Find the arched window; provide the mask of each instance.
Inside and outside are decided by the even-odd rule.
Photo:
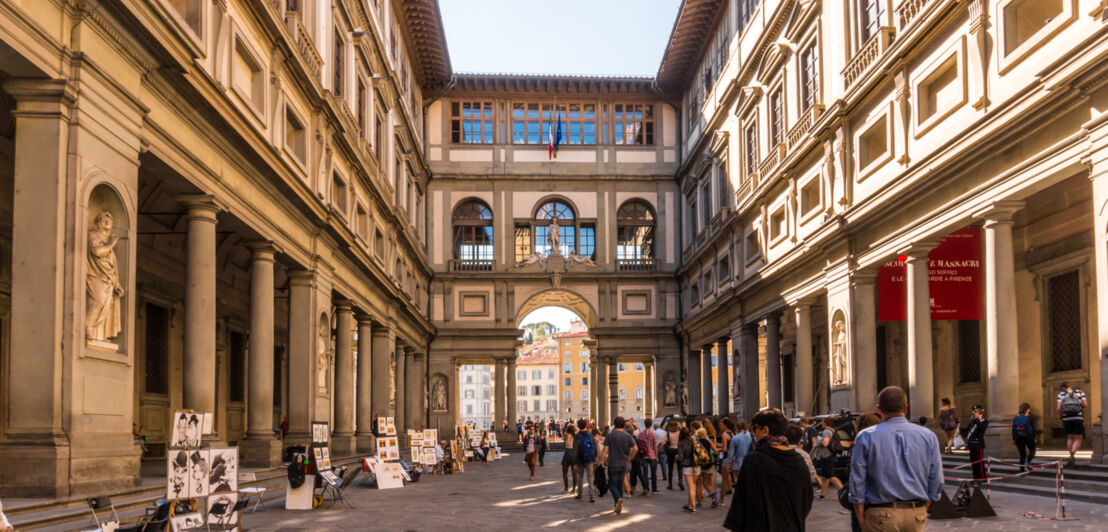
[[[623,204],[617,212],[617,243],[616,256],[618,268],[622,270],[652,270],[654,265],[654,232],[655,216],[649,205],[640,200],[632,200]]]
[[[550,240],[550,228],[553,221],[557,220],[560,241],[559,248],[561,255],[568,256],[571,250],[576,250],[576,237],[575,216],[573,210],[566,203],[555,200],[544,204],[536,211],[535,220],[535,250],[542,255],[548,255],[552,252]]]
[[[454,235],[453,239],[454,251],[454,270],[459,271],[487,271],[492,269],[493,255],[493,218],[491,210],[482,202],[478,200],[467,200],[456,207],[453,216]]]

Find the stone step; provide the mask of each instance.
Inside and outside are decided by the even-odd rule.
[[[1063,473],[1066,499],[1108,504],[1108,465],[1080,463],[1073,466],[1064,466]],[[991,490],[1056,498],[1057,484],[1056,468],[1048,467],[1020,477],[994,480],[991,484]],[[945,483],[950,486],[956,486],[973,476],[969,467],[957,470],[949,468],[970,463],[967,455],[944,455]],[[990,474],[993,478],[1009,476],[1019,472],[1018,466],[994,463],[990,467]],[[1035,459],[1033,466],[1041,466],[1053,460],[1041,460]]]

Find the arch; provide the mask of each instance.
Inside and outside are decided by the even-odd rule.
[[[632,198],[627,200],[621,205],[617,211],[617,222],[642,223],[648,223],[653,224],[655,218],[654,207],[647,201],[640,198]]]
[[[550,220],[556,217],[559,221],[566,220],[576,220],[577,216],[577,210],[574,204],[566,198],[559,196],[552,196],[544,198],[538,202],[533,214],[533,220]]]
[[[458,202],[453,211],[452,218],[456,224],[458,221],[477,222],[486,220],[491,221],[493,217],[492,211],[484,200],[474,197],[468,197]]]
[[[581,318],[587,328],[591,329],[597,326],[598,316],[592,304],[587,301],[584,297],[577,293],[563,288],[551,288],[532,294],[519,308],[516,315],[515,327],[519,327],[523,319],[533,311],[541,307],[550,306],[562,307],[575,313]]]
[[[465,261],[470,269],[491,269],[494,253],[494,245],[493,212],[483,200],[475,198],[469,198],[457,204],[452,214],[453,240],[452,247],[454,260]]]
[[[655,254],[655,228],[656,218],[653,207],[647,201],[637,198],[626,200],[619,208],[616,215],[617,227],[617,234],[616,257],[617,265],[622,269],[649,269]]]

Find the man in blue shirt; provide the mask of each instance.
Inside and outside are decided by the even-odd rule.
[[[891,385],[879,393],[877,408],[884,422],[860,432],[855,438],[851,457],[849,497],[862,530],[873,531],[923,531],[929,504],[940,499],[943,479],[938,439],[931,430],[908,421],[905,417],[907,410],[907,398],[903,389]]]
[[[744,458],[751,450],[753,446],[753,438],[749,431],[746,422],[741,420],[737,424],[737,433],[731,438],[726,451],[726,455],[730,463],[731,471],[727,472],[732,475],[733,483],[741,468]]]

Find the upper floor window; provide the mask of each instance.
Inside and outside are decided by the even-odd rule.
[[[558,105],[558,115],[563,121],[563,133],[562,142],[569,144],[583,144],[588,145],[597,143],[596,112],[596,103],[569,103]]]
[[[817,40],[814,40],[801,52],[800,59],[801,103],[802,110],[807,110],[819,101],[819,75],[820,77]]]
[[[563,364],[563,372],[566,373],[571,373],[572,371],[572,363],[568,362],[567,362]]]
[[[494,140],[494,114],[492,101],[455,101],[451,103],[452,118],[451,127],[452,143],[469,143],[492,144]]]
[[[737,32],[741,33],[749,22],[758,6],[761,0],[739,0],[738,3],[737,24],[738,22]]]
[[[756,122],[751,122],[746,128],[744,135],[744,139],[745,148],[744,159],[746,174],[749,176],[757,173],[757,169],[759,157],[758,148],[757,126]]]
[[[645,202],[638,200],[632,200],[623,204],[617,211],[617,261],[647,259],[653,258],[654,246],[654,227],[655,219],[652,209]]]
[[[770,120],[770,130],[771,154],[777,145],[784,142],[785,134],[784,87],[780,87],[772,93],[769,100],[770,112],[769,116]]]
[[[468,200],[459,205],[455,210],[453,215],[454,233],[454,251],[455,259],[485,261],[491,262],[493,258],[493,231],[491,210],[482,202],[478,200]]]
[[[551,228],[557,223],[558,231],[558,246],[560,254],[566,256],[577,250],[576,241],[577,229],[573,210],[565,203],[555,200],[543,204],[536,212],[534,222],[534,250],[541,255],[549,255],[552,250],[552,241],[550,237]]]
[[[886,0],[860,0],[860,42],[864,43],[877,34],[881,24],[881,20],[884,11],[883,2]]]
[[[332,91],[334,95],[339,96],[343,95],[344,71],[344,49],[345,45],[340,31],[336,30],[335,32],[333,45],[334,49],[334,54],[333,56],[334,62],[332,67],[333,71],[333,84]]]
[[[654,145],[654,127],[653,106],[649,104],[615,104],[613,120],[614,124],[614,143],[618,145]]]
[[[206,2],[202,0],[166,0],[166,3],[174,9],[184,22],[189,29],[193,31],[198,38],[202,35],[203,23],[203,10]],[[289,9],[295,11],[295,8]]]

